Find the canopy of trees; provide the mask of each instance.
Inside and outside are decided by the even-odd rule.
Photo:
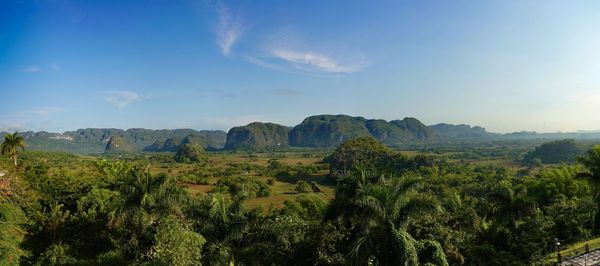
[[[191,193],[174,174],[147,166],[147,161],[102,159],[57,153],[34,153],[21,155],[21,166],[0,179],[0,265],[332,265],[550,265],[547,256],[555,251],[555,237],[566,245],[590,238],[600,231],[597,177],[600,150],[598,146],[584,154],[577,163],[536,168],[524,174],[511,167],[488,164],[470,164],[433,155],[402,156],[369,137],[362,137],[345,142],[329,156],[332,195],[323,198],[323,192],[294,193],[279,206],[249,208],[246,203],[256,197],[267,197],[285,180],[275,176],[283,169],[304,169],[302,165],[287,164],[282,160],[273,160],[265,165],[253,165],[255,171],[277,181],[267,183],[257,176],[219,169],[207,174],[216,176],[212,191]],[[308,191],[307,180],[289,183],[300,192]],[[0,161],[0,167],[12,166],[12,159],[5,155]],[[185,174],[202,175],[200,171]]]

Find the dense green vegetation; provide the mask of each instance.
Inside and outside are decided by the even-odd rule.
[[[267,153],[202,152],[123,154],[101,158],[64,153],[24,152],[19,158],[19,167],[15,168],[11,156],[0,157],[0,171],[7,174],[0,178],[0,265],[316,265],[509,265],[550,264],[557,237],[565,245],[593,238],[600,233],[600,202],[598,181],[600,177],[600,146],[596,146],[570,164],[537,166],[519,166],[517,162],[531,148],[519,150],[524,145],[483,147],[474,146],[462,151],[437,149],[430,151],[395,151],[370,136],[347,140],[335,150]],[[198,154],[202,160],[194,161],[187,154]],[[181,147],[202,148],[188,142]]]

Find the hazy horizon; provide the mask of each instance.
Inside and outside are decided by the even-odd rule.
[[[82,127],[63,130],[54,130],[56,131],[40,129],[39,130],[23,129],[14,129],[0,130],[0,132],[4,132],[8,133],[13,132],[38,132],[43,131],[51,133],[62,133],[75,131],[81,129],[119,129],[124,130],[135,129],[164,130],[191,129],[200,131],[204,130],[211,131],[221,131],[228,132],[232,127],[245,126],[250,123],[254,122],[265,123],[274,123],[289,127],[293,127],[301,123],[302,120],[294,124],[287,124],[270,121],[253,120],[245,123],[226,128],[204,128],[182,127],[172,127],[168,128],[154,127],[115,127],[111,126],[103,127]],[[591,130],[583,129],[568,131],[553,131],[543,132],[527,130],[521,130],[502,132],[491,131],[484,127],[480,126],[485,129],[489,133],[505,134],[523,132],[548,133],[595,133],[600,132],[600,130],[589,129]],[[438,123],[423,123],[427,126],[431,126],[439,124],[466,125],[473,127],[479,126],[480,125],[473,125],[461,123],[451,123],[442,122]],[[366,119],[381,119],[383,118],[366,117],[358,115],[352,115],[356,117],[362,117]],[[403,118],[389,119],[382,119],[388,121],[397,120],[401,120],[409,117],[401,117]],[[320,115],[347,115],[345,114],[317,114]]]
[[[167,1],[121,2],[49,1],[3,1],[0,5],[0,87],[4,101],[0,108],[0,131],[38,131],[61,132],[83,128],[215,129],[224,130],[256,121],[294,126],[308,116],[320,114],[343,114],[389,120],[414,117],[427,125],[442,123],[480,126],[491,132],[505,133],[518,131],[565,132],[600,129],[600,41],[600,1],[487,1],[483,2],[388,1],[366,4],[356,1],[247,2],[243,1]]]

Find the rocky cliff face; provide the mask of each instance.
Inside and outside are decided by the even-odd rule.
[[[110,136],[108,143],[107,143],[105,148],[104,153],[109,154],[130,153],[134,151],[134,149],[131,145],[131,144],[127,143],[123,137],[119,136],[112,136],[111,138]]]

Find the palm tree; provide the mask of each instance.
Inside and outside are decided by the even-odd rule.
[[[525,189],[514,190],[508,187],[501,187],[488,195],[492,202],[492,214],[500,219],[505,220],[507,226],[513,228],[517,228],[517,220],[527,214],[533,212],[534,206],[527,201],[526,198],[527,193]]]
[[[246,210],[239,199],[231,199],[225,195],[219,193],[215,193],[211,195],[195,199],[190,203],[188,215],[195,224],[197,232],[204,236],[207,242],[202,253],[204,262],[209,265],[235,265],[243,256],[243,249],[250,246],[247,242],[246,236],[250,230],[249,218]]]
[[[426,261],[419,261],[419,249],[425,243],[414,239],[408,231],[408,222],[410,218],[422,213],[439,210],[439,204],[431,197],[418,193],[418,188],[422,179],[414,178],[394,179],[390,182],[381,177],[370,176],[363,171],[349,178],[345,178],[344,184],[339,187],[336,198],[332,204],[333,212],[338,212],[338,216],[352,224],[353,230],[352,245],[348,255],[351,263],[359,265],[375,264],[380,265],[417,265]],[[436,259],[437,264],[448,265],[443,254],[441,258],[428,258]]]
[[[19,132],[14,132],[16,133],[6,135],[4,143],[1,146],[1,152],[3,155],[8,154],[10,155],[12,159],[15,166],[16,167],[18,166],[17,161],[17,153],[19,148],[21,148],[24,152],[24,150],[27,145],[24,138],[17,133]]]
[[[152,243],[152,232],[160,219],[171,214],[181,217],[182,213],[179,207],[185,196],[185,192],[182,188],[178,187],[174,181],[165,175],[153,175],[149,173],[147,168],[135,167],[127,171],[119,174],[119,178],[117,190],[120,192],[123,198],[123,202],[112,214],[111,224],[116,225],[124,225],[125,232],[124,237],[134,254],[136,258],[140,256],[140,252],[148,251]]]

